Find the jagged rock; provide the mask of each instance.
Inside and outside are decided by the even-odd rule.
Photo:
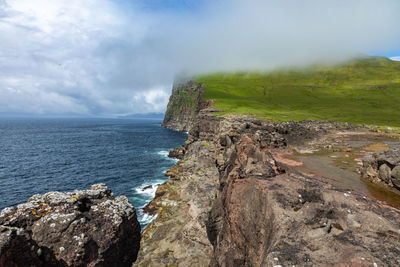
[[[224,166],[219,167],[221,186],[212,206],[207,224],[208,238],[215,248],[209,266],[272,266],[276,265],[287,266],[349,266],[359,258],[369,259],[361,262],[356,266],[367,266],[372,261],[380,265],[392,266],[400,264],[397,246],[400,227],[397,222],[400,218],[400,211],[393,209],[381,207],[375,201],[362,197],[356,193],[344,193],[317,179],[298,175],[287,167],[281,166],[261,144],[258,136],[245,133],[235,145],[235,148]],[[269,170],[260,176],[253,173]],[[385,238],[380,237],[383,232]],[[378,228],[376,221],[380,222]]]
[[[34,195],[27,202],[14,207],[5,208],[0,215],[0,266],[131,266],[132,262],[136,259],[139,248],[140,236],[140,225],[136,217],[136,211],[125,196],[114,197],[110,189],[105,184],[95,184],[88,190],[80,190],[66,193],[56,192],[51,192],[41,195]]]

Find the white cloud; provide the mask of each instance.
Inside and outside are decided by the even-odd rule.
[[[160,111],[165,109],[172,82],[176,74],[186,74],[247,69],[267,69],[285,65],[298,65],[311,63],[315,61],[339,61],[364,53],[375,53],[379,51],[390,51],[400,47],[399,29],[400,23],[400,2],[396,0],[305,0],[301,1],[293,0],[232,0],[204,1],[203,9],[184,11],[140,9],[139,0],[128,6],[125,1],[97,0],[0,0],[0,113],[24,112],[47,114],[74,113],[88,115],[111,115]]]
[[[391,57],[390,59],[394,61],[400,61],[400,56],[395,56],[397,57]]]
[[[135,104],[132,96],[138,91],[144,90],[153,82],[143,81],[136,71],[141,71],[134,61],[135,53],[135,46],[140,45],[152,24],[152,18],[131,11],[129,15],[107,0],[61,0],[55,1],[39,0],[35,1],[25,0],[8,0],[5,5],[0,5],[5,15],[0,22],[0,34],[1,38],[0,49],[0,112],[18,112],[63,114],[68,113],[107,115],[128,112],[141,112],[140,102]]]
[[[143,92],[142,92],[135,94],[134,99],[135,103],[141,103],[144,107],[144,112],[155,112],[160,113],[158,112],[163,112],[168,103],[169,98],[169,94],[166,92],[170,91],[165,89],[167,88],[159,87],[154,87],[156,88],[151,88]]]

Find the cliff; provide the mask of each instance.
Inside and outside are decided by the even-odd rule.
[[[193,123],[193,120],[200,110],[205,108],[209,105],[209,101],[203,101],[202,96],[206,88],[194,81],[188,81],[186,82],[176,83],[173,88],[162,125],[171,129],[182,131],[189,131]]]
[[[111,191],[103,184],[92,185],[89,190],[83,190],[66,193],[56,192],[50,192],[43,195],[35,195],[26,202],[15,207],[10,207],[3,210],[0,215],[0,266],[8,267],[16,266],[130,266],[136,258],[139,249],[140,235],[140,225],[137,219],[135,209],[124,196],[114,197]]]
[[[133,266],[396,266],[400,264],[398,244],[400,240],[400,211],[359,193],[332,186],[328,180],[318,176],[312,177],[298,171],[282,155],[294,148],[306,148],[313,142],[329,134],[355,130],[354,126],[336,123],[312,121],[275,123],[257,120],[247,116],[231,115],[215,116],[206,109],[197,108],[202,104],[201,98],[194,113],[184,108],[181,115],[176,108],[167,114],[164,125],[176,129],[190,129],[187,141],[177,152],[181,159],[177,165],[166,172],[170,179],[158,188],[155,199],[146,207],[147,212],[159,215],[143,232],[138,259]],[[184,102],[180,92],[193,89],[193,83],[189,82],[173,92],[179,94],[171,96],[172,101]]]

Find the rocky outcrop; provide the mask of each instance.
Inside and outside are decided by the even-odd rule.
[[[131,266],[132,262],[136,259],[139,248],[140,236],[140,225],[136,217],[136,211],[125,196],[114,197],[110,189],[103,184],[95,184],[88,190],[81,190],[67,193],[51,192],[41,195],[34,195],[26,203],[4,209],[0,215],[0,266]]]
[[[394,266],[400,264],[399,253],[396,243],[400,240],[400,214],[398,210],[383,206],[375,201],[360,194],[339,189],[321,180],[302,175],[274,158],[273,153],[277,151],[271,145],[265,142],[271,134],[267,132],[260,132],[261,126],[254,125],[235,138],[224,132],[219,133],[220,145],[218,150],[225,160],[217,162],[220,185],[206,224],[208,236],[214,248],[209,266],[369,266],[375,264],[379,266]],[[288,141],[287,136],[281,135],[285,142],[277,143],[281,150]],[[221,142],[221,136],[228,136],[231,142]]]
[[[182,131],[189,131],[193,123],[193,120],[200,110],[204,109],[210,105],[210,101],[203,100],[202,97],[205,90],[205,87],[198,83],[194,81],[186,81],[184,82],[177,82],[174,86],[169,101],[168,105],[162,125],[171,129]]]
[[[400,190],[400,150],[387,150],[389,151],[380,152],[367,156],[363,160],[363,164],[362,175],[366,178],[373,182],[378,183],[382,183]]]

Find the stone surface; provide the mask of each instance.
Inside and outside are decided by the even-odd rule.
[[[387,164],[382,164],[379,168],[379,178],[383,181],[388,184],[391,179],[391,168],[386,165]]]
[[[67,193],[51,192],[41,195],[34,195],[27,202],[14,207],[10,207],[3,210],[0,215],[0,266],[131,266],[132,262],[136,259],[139,248],[140,236],[140,226],[137,220],[135,209],[124,196],[114,197],[110,189],[103,184],[95,184],[88,190],[79,190]]]
[[[393,169],[391,173],[391,180],[394,186],[398,188],[399,190],[400,188],[400,165],[399,165],[394,168]]]

